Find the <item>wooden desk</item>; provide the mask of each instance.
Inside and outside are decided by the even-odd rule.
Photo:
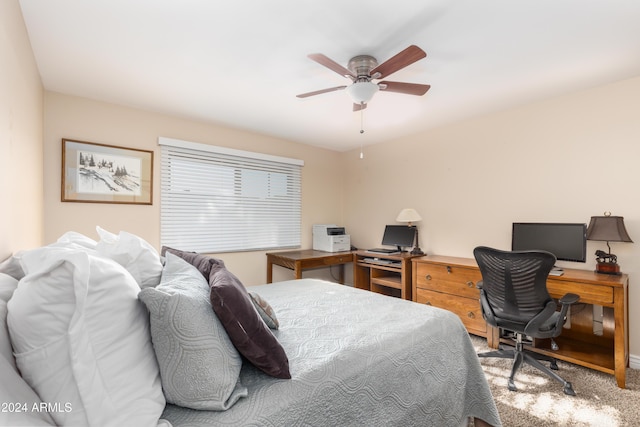
[[[561,335],[555,339],[561,349],[561,353],[551,350],[549,340],[541,340],[535,343],[535,351],[607,373],[614,374],[619,387],[625,388],[626,369],[629,360],[628,327],[628,276],[624,274],[618,276],[601,274],[590,271],[565,268],[563,276],[548,276],[547,287],[550,295],[557,299],[570,292],[581,296],[577,307],[572,307],[570,317],[571,329],[564,329]],[[593,305],[603,306],[602,330],[600,334],[594,334],[594,320]],[[579,310],[580,304],[584,304],[583,309]]]
[[[626,369],[629,360],[628,317],[628,277],[625,273],[620,276],[600,274],[591,271],[565,268],[563,276],[548,276],[547,288],[551,296],[557,300],[567,293],[574,293],[580,296],[579,302],[572,307],[569,315],[570,327],[563,329],[562,334],[555,339],[559,347],[556,351],[551,349],[550,340],[535,340],[531,350],[562,360],[614,375],[620,388],[625,388]],[[499,329],[486,325],[488,329],[480,328],[476,321],[482,321],[478,291],[474,288],[481,275],[474,259],[431,255],[413,259],[413,300],[451,310],[461,317],[469,332],[486,337],[490,347],[497,347],[501,340]],[[593,305],[603,307],[602,323],[598,333],[594,333],[594,326],[600,323],[594,312]]]
[[[272,283],[273,264],[294,270],[295,278],[301,279],[303,270],[325,267],[335,265],[339,265],[339,283],[344,284],[344,264],[353,262],[353,252],[335,252],[333,253],[309,249],[307,250],[301,250],[281,252],[275,252],[267,253],[267,283]]]

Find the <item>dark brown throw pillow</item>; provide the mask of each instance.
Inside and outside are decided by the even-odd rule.
[[[165,252],[169,252],[181,258],[198,269],[208,282],[212,271],[215,271],[221,268],[225,268],[225,264],[222,260],[211,257],[194,252],[183,251],[165,246],[161,247],[161,256],[165,256]]]
[[[241,354],[255,366],[267,374],[277,378],[287,379],[291,378],[288,359],[284,350],[276,338],[271,332],[254,307],[247,291],[239,279],[225,268],[220,268],[210,273],[209,284],[211,289],[210,300],[213,308],[235,347]]]

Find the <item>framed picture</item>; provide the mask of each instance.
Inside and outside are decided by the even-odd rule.
[[[112,203],[152,205],[152,191],[153,151],[134,149],[90,142],[62,139],[62,172],[61,201],[68,202]]]

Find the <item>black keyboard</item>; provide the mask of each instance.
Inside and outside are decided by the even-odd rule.
[[[388,254],[396,253],[399,251],[396,249],[392,249],[378,248],[374,248],[372,249],[368,249],[367,252],[379,253]]]

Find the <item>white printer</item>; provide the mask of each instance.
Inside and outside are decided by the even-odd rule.
[[[317,224],[312,227],[313,241],[313,249],[328,252],[335,252],[350,251],[351,247],[350,242],[350,236],[345,233],[345,229],[334,224]]]

